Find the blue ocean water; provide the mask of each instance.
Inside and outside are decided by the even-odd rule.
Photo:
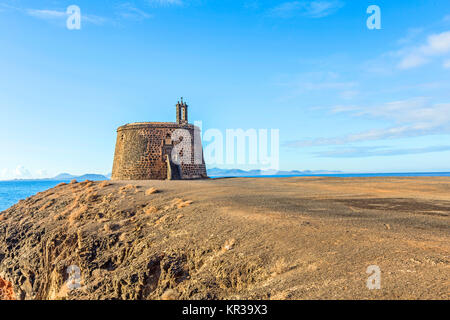
[[[37,180],[17,180],[13,181],[0,181],[0,212],[10,207],[22,199],[25,199],[39,192],[52,188],[62,182],[69,182],[67,181]],[[292,176],[294,175],[284,175],[262,176],[252,176],[255,178],[299,177],[305,177],[307,176],[320,177],[324,176],[329,177],[421,177],[446,176],[450,176],[450,172],[438,172],[436,173],[371,173],[349,174],[326,174],[304,175]],[[223,177],[212,177],[210,178],[221,178]]]
[[[450,172],[414,172],[412,173],[350,173],[328,174],[312,174],[290,175],[269,175],[247,176],[246,175],[240,176],[235,177],[258,178],[273,178],[296,177],[439,177],[450,176]],[[228,176],[210,176],[210,178],[228,178]]]
[[[44,191],[57,185],[62,182],[68,182],[66,181],[54,181],[32,180],[16,180],[14,181],[0,181],[0,212],[10,207],[16,203],[20,200],[25,199],[39,192]]]

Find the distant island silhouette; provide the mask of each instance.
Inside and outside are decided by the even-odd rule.
[[[212,168],[207,170],[209,176],[214,177],[235,177],[258,176],[272,175],[283,176],[296,176],[300,175],[323,174],[337,174],[344,173],[341,171],[314,170],[307,170],[299,171],[301,170],[281,171],[257,170],[247,170],[249,171],[238,169],[228,169]]]

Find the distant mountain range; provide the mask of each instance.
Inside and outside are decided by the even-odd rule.
[[[336,174],[343,173],[340,171],[334,171],[318,170],[314,171],[308,170],[301,171],[297,170],[287,171],[276,171],[276,172],[260,170],[251,170],[247,171],[239,169],[225,169],[213,168],[207,170],[208,176],[213,177],[242,177],[261,176],[268,175],[299,176],[303,175],[326,174]]]
[[[284,171],[278,171],[252,170],[247,171],[239,169],[227,169],[213,168],[207,170],[208,176],[211,177],[242,177],[265,176],[269,175],[286,176],[300,176],[304,175],[327,174],[336,174],[343,173],[340,171],[334,171],[318,170],[314,171],[310,170],[298,171],[300,170]],[[22,180],[31,180],[54,181],[61,181],[72,180],[83,181],[87,180],[96,181],[111,180],[111,173],[105,175],[99,174],[86,174],[78,176],[67,173],[61,173],[56,176],[51,178],[37,179],[19,179]]]
[[[247,177],[258,176],[271,175],[294,176],[310,175],[319,174],[336,174],[343,173],[340,171],[336,171],[318,170],[314,171],[310,170],[298,171],[300,170],[284,171],[279,171],[275,172],[260,170],[251,170],[247,171],[239,169],[225,169],[213,168],[207,170],[208,176],[213,177]],[[66,173],[62,173],[53,178],[45,180],[70,180],[75,179],[79,181],[90,180],[95,181],[108,180],[111,178],[111,174],[104,175],[96,174],[87,174],[80,176],[76,176]]]

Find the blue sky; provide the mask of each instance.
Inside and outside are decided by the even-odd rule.
[[[280,169],[337,170],[359,172],[450,171],[450,3],[446,1],[413,0],[407,1],[324,0],[308,1],[211,0],[49,1],[0,0],[0,151],[0,179],[51,176],[61,172],[82,173],[106,173],[111,171],[117,126],[136,121],[174,121],[174,103],[183,95],[190,106],[190,120],[202,120],[204,129],[280,129]],[[65,8],[74,4],[80,7],[82,16],[81,30],[67,30]],[[366,27],[367,7],[374,4],[381,8],[381,30],[370,30]]]

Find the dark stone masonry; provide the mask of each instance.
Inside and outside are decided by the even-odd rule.
[[[127,124],[118,128],[112,175],[112,180],[166,180],[198,179],[207,178],[206,166],[204,162],[199,128],[188,123],[187,111],[188,107],[181,97],[181,101],[176,104],[176,123],[156,122],[147,122]]]

